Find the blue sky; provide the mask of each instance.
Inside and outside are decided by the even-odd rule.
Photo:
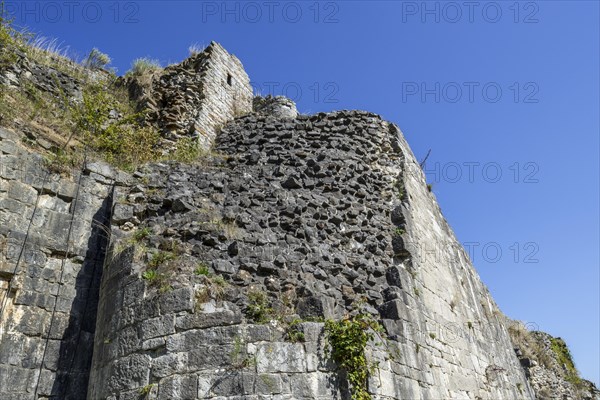
[[[476,2],[349,1],[245,2],[198,1],[10,2],[6,3],[21,24],[60,41],[82,56],[94,46],[109,54],[119,72],[124,73],[136,57],[152,57],[166,64],[184,59],[191,44],[207,44],[214,39],[241,59],[254,85],[262,94],[287,95],[297,101],[299,110],[306,113],[339,109],[362,109],[375,112],[399,125],[419,160],[431,149],[427,164],[428,176],[443,211],[460,240],[471,248],[474,264],[502,310],[509,316],[565,339],[583,376],[600,384],[599,168],[599,3],[594,1]]]

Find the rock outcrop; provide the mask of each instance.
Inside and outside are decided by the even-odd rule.
[[[168,142],[194,136],[208,153],[194,163],[154,162],[128,174],[89,158],[70,175],[60,175],[35,151],[22,145],[23,132],[0,131],[0,391],[2,399],[320,399],[349,398],[348,375],[331,359],[324,321],[340,321],[362,312],[373,316],[384,328],[366,345],[365,356],[379,367],[370,374],[366,389],[373,399],[598,399],[596,388],[578,377],[563,342],[541,333],[518,330],[499,310],[443,216],[419,166],[397,126],[372,113],[352,110],[301,116],[288,98],[252,98],[247,77],[239,61],[213,42],[207,50],[152,76],[148,82],[126,81],[131,93]],[[75,93],[79,92],[77,79],[65,84]],[[27,78],[3,73],[12,82]]]
[[[57,100],[63,98],[75,100],[79,100],[82,98],[81,87],[81,81],[76,73],[70,74],[64,70],[76,72],[77,66],[73,64],[65,63],[65,67],[61,70],[53,67],[34,62],[27,57],[25,53],[17,51],[12,54],[13,58],[12,62],[0,72],[0,85],[11,87],[19,87],[25,85],[30,85],[34,86],[40,90],[55,96]]]

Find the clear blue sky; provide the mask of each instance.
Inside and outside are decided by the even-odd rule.
[[[149,56],[165,64],[185,59],[189,44],[218,41],[242,60],[255,86],[264,94],[285,94],[296,99],[300,111],[313,112],[340,109],[362,109],[376,112],[399,125],[420,160],[431,149],[427,164],[434,191],[445,214],[461,242],[470,244],[476,268],[503,311],[512,318],[523,320],[567,341],[583,376],[600,384],[599,311],[599,7],[596,1],[487,2],[389,2],[360,1],[318,2],[210,2],[175,1],[101,2],[8,2],[20,23],[68,45],[82,55],[95,46],[111,55],[120,74],[125,72],[134,58]]]

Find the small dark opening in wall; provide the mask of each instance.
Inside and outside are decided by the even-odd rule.
[[[230,86],[232,86],[232,78],[231,74],[227,74],[227,84]]]

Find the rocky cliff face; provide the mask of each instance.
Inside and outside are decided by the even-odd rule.
[[[148,163],[130,175],[89,158],[69,176],[60,175],[32,148],[25,148],[21,131],[0,130],[0,390],[6,399],[264,399],[320,399],[349,398],[357,387],[348,383],[350,373],[332,359],[326,321],[350,321],[359,313],[370,315],[383,327],[368,343],[363,354],[379,366],[370,373],[364,389],[373,399],[514,399],[595,398],[597,391],[579,378],[559,342],[543,334],[518,330],[501,314],[445,220],[400,129],[375,114],[355,110],[299,116],[292,101],[280,98],[256,98],[252,112],[247,97],[233,94],[222,104],[215,94],[245,72],[213,44],[212,49],[165,71],[140,98],[142,107],[156,110],[154,122],[168,141],[190,134],[190,127],[209,126],[201,145],[213,144],[210,153],[189,164],[170,161]],[[152,101],[168,92],[181,98],[173,103]],[[163,114],[179,121],[170,132]],[[192,93],[190,82],[212,90]],[[204,109],[219,117],[202,117]],[[12,80],[28,79],[12,74]]]

